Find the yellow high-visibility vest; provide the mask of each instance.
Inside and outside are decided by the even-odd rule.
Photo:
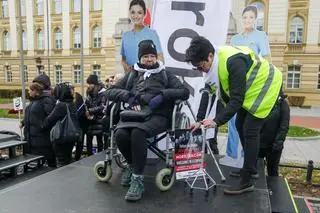
[[[222,89],[226,95],[230,97],[229,90],[229,74],[227,68],[227,63],[229,58],[237,54],[242,53],[250,56],[253,62],[249,70],[246,75],[246,89],[244,101],[242,107],[247,111],[254,116],[258,118],[264,118],[268,116],[276,101],[279,95],[280,90],[282,85],[282,73],[274,66],[266,60],[259,56],[255,55],[251,49],[247,47],[243,47],[223,46],[218,49],[219,64],[218,65],[218,73],[219,79]]]

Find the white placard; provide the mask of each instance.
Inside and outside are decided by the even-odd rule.
[[[13,107],[15,111],[23,110],[22,98],[20,97],[16,97],[18,98],[14,98],[13,101]]]

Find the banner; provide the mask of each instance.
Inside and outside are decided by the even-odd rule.
[[[167,70],[173,72],[178,76],[182,77],[186,86],[190,89],[191,96],[189,100],[191,104],[193,112],[197,113],[201,97],[198,91],[205,86],[201,73],[192,69],[192,66],[184,62],[185,58],[185,51],[188,47],[192,38],[198,35],[203,36],[210,40],[215,45],[222,45],[226,42],[229,17],[229,12],[231,5],[231,0],[190,0],[186,1],[180,0],[154,0],[153,10],[152,27],[156,30],[159,36],[163,51],[165,63]]]

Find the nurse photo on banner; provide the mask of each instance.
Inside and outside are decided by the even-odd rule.
[[[256,25],[258,16],[258,8],[254,5],[250,5],[245,7],[242,13],[242,24],[243,28],[242,32],[232,37],[231,42],[231,46],[246,46],[253,50],[255,54],[260,56],[270,61],[271,57],[268,37],[264,31],[260,31],[256,29]],[[226,153],[226,157],[221,159],[219,163],[226,165],[239,168],[242,168],[243,164],[243,153],[241,144],[235,123],[236,119],[236,114],[228,123],[228,139]]]

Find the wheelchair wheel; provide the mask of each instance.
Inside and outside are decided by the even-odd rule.
[[[115,161],[119,168],[125,169],[127,166],[128,165],[126,160],[121,153],[119,153],[114,156]]]
[[[100,161],[96,163],[93,169],[94,170],[94,174],[98,180],[102,182],[106,182],[110,180],[112,176],[112,170],[111,165],[107,164],[103,161]]]
[[[162,191],[166,191],[170,189],[173,185],[175,181],[175,175],[173,173],[172,169],[167,168],[163,168],[165,169],[162,169],[157,173],[155,181],[156,182],[156,186]]]

